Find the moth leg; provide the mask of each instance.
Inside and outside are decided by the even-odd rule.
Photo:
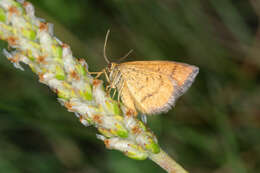
[[[102,72],[102,71],[98,72],[87,72],[90,74],[98,74]]]
[[[103,70],[99,72],[89,72],[89,74],[94,74],[95,76],[96,74],[95,79],[97,79],[105,72]]]
[[[105,89],[108,96],[110,96],[111,88],[112,90],[111,86],[111,82],[106,70],[104,68],[103,72],[108,83],[108,84]]]
[[[110,84],[111,82],[107,73],[105,69],[103,70],[102,70],[105,76],[108,83]]]
[[[115,76],[113,80],[112,78],[111,85],[116,86],[119,81],[121,77],[121,75],[119,75],[119,71],[114,71],[116,72],[111,72],[110,75]]]
[[[94,79],[98,79],[103,73],[105,75],[106,79],[108,82],[109,84],[110,82],[108,75],[106,71],[106,69],[101,70],[103,71],[97,72],[89,72],[89,74],[93,74],[96,75]]]
[[[113,100],[116,92],[116,89],[115,89],[112,96],[112,98]]]
[[[107,85],[105,89],[107,91],[109,91],[107,90],[111,88],[110,85]]]
[[[112,89],[110,85],[107,85],[105,89],[106,91],[106,93],[109,97],[110,95],[111,89]]]
[[[123,88],[125,84],[125,81],[123,81],[122,84],[119,89],[118,94],[118,99],[117,97],[119,103],[120,100],[120,97],[122,93]]]
[[[99,74],[103,72],[101,71],[99,72],[87,72],[90,74]]]

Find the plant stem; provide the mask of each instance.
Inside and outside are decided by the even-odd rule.
[[[158,164],[158,165],[169,173],[189,173],[183,168],[175,161],[166,153],[161,149],[160,153],[156,154],[151,154],[149,157],[151,160]]]

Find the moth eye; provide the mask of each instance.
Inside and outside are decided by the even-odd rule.
[[[112,65],[110,62],[108,65],[109,70],[110,68],[111,70]]]

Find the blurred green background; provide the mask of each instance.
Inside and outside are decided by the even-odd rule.
[[[178,100],[176,107],[166,114],[149,117],[148,125],[157,135],[161,147],[192,173],[255,173],[260,172],[260,28],[260,2],[256,0],[166,0],[160,1],[150,0],[31,0],[36,9],[36,15],[45,19],[55,25],[55,35],[63,41],[71,46],[75,56],[86,58],[90,71],[100,71],[106,64],[102,55],[102,49],[106,32],[110,28],[111,32],[108,44],[108,55],[115,61],[129,50],[134,48],[134,53],[124,61],[139,60],[170,60],[183,62],[195,65],[200,68],[200,72],[195,82],[187,93]],[[150,160],[142,161],[131,160],[119,152],[105,149],[104,144],[95,137],[96,129],[92,127],[87,128],[80,124],[77,118],[57,103],[55,94],[51,92],[49,88],[39,83],[37,77],[27,67],[25,72],[15,69],[1,53],[0,62],[0,173],[55,173],[59,172],[70,173],[161,173],[165,172]],[[0,41],[1,49],[8,46],[5,42]]]

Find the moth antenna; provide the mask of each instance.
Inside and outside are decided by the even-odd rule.
[[[103,50],[103,55],[105,60],[109,65],[110,63],[110,62],[106,54],[106,50],[108,39],[110,32],[110,30],[108,30],[106,34],[104,45]],[[118,62],[122,61],[123,60],[129,56],[133,51],[133,49],[131,49],[131,50],[118,60]]]
[[[110,64],[110,60],[109,62],[108,58],[106,54],[106,51],[107,43],[110,32],[110,30],[108,30],[106,34],[104,45],[103,50],[103,54],[105,61],[109,64]]]
[[[131,50],[118,60],[118,62],[120,62],[128,57],[133,51],[133,49],[131,49]]]

